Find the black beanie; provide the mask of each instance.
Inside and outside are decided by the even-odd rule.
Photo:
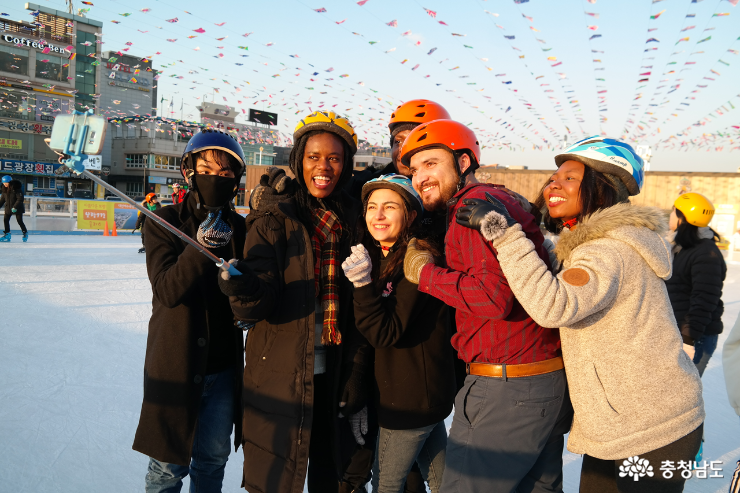
[[[421,124],[410,122],[401,122],[394,125],[391,131],[391,147],[392,147],[395,136],[399,133],[406,130],[412,130]]]

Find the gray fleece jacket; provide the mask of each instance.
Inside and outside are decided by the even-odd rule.
[[[642,454],[666,446],[695,430],[705,419],[700,376],[685,352],[664,282],[671,276],[671,246],[664,238],[667,223],[660,209],[619,204],[595,213],[581,222],[572,232],[564,231],[554,250],[563,268],[556,276],[549,271],[517,224],[507,229],[504,219],[494,211],[488,214],[481,231],[497,250],[498,261],[517,299],[536,322],[545,327],[560,327],[563,357],[575,414],[568,445],[569,451],[606,460],[615,460]]]

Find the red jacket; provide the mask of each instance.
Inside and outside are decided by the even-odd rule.
[[[544,328],[535,323],[515,298],[496,258],[496,252],[478,231],[457,224],[454,217],[464,198],[485,198],[486,191],[504,203],[511,216],[520,223],[525,234],[535,245],[540,256],[550,268],[549,256],[543,245],[544,238],[535,222],[532,215],[524,211],[516,201],[503,191],[486,184],[468,185],[454,196],[459,200],[449,211],[449,224],[445,239],[445,253],[447,268],[428,264],[421,272],[419,289],[430,294],[456,309],[457,332],[451,340],[461,359],[467,363],[474,362],[517,364],[530,363],[550,359],[561,355],[559,333],[557,329]]]
[[[181,189],[177,192],[172,194],[171,198],[172,196],[173,205],[181,203],[186,193],[186,191]]]

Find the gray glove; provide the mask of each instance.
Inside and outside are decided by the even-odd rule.
[[[351,247],[351,255],[342,263],[342,267],[348,280],[357,288],[367,285],[371,282],[372,263],[369,254],[363,244],[359,244]]]
[[[404,261],[404,273],[407,280],[415,284],[418,284],[420,280],[421,271],[427,264],[434,263],[434,257],[429,251],[417,249],[417,242],[416,238],[412,238],[408,243]]]
[[[365,406],[357,413],[350,416],[349,420],[354,438],[359,445],[364,445],[365,441],[363,436],[368,433],[368,413],[367,406]]]
[[[265,209],[276,203],[285,200],[292,185],[292,180],[288,177],[283,169],[272,166],[267,169],[267,173],[261,176],[259,185],[253,190],[250,196],[250,209],[257,211]]]

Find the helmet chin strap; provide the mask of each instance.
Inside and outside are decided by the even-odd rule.
[[[455,168],[459,176],[457,188],[458,193],[466,184],[466,177],[478,167],[473,164],[473,162],[469,155],[471,161],[465,172],[461,172],[459,161],[460,157],[466,153],[453,151],[454,162],[455,164]]]

